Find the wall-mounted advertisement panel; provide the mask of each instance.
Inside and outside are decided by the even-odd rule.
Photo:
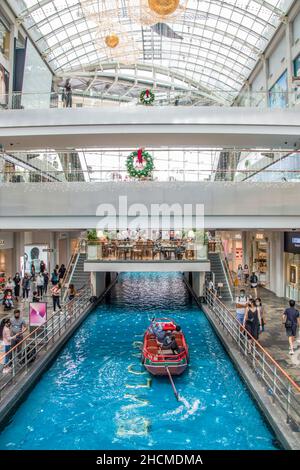
[[[287,71],[285,71],[269,91],[269,107],[272,108],[286,108],[288,105],[288,90],[287,75]]]
[[[48,255],[47,251],[42,251],[48,249],[48,245],[37,245],[31,244],[33,245],[25,245],[24,248],[23,265],[21,268],[22,274],[31,272],[31,266],[33,261],[34,265],[36,274],[40,271],[40,264],[42,260],[48,268]]]
[[[0,63],[0,108],[7,108],[8,104],[9,83],[9,74],[7,70]]]
[[[33,302],[29,304],[29,323],[30,327],[40,327],[44,325],[46,323],[47,319],[47,303],[45,302]]]

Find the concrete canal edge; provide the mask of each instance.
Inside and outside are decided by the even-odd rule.
[[[206,304],[201,304],[188,282],[184,279],[185,284],[195,299],[200,309],[203,311],[221,342],[223,346],[243,380],[246,384],[255,401],[262,412],[265,418],[272,429],[283,448],[287,450],[300,450],[300,433],[293,431],[286,421],[286,417],[283,412],[276,404],[272,402],[271,398],[262,384],[258,379],[251,368],[237,349],[235,345],[220,327],[209,308]]]
[[[77,318],[73,325],[58,339],[56,343],[51,346],[44,352],[39,353],[40,355],[30,368],[29,372],[18,380],[11,386],[10,391],[0,404],[0,432],[8,423],[10,418],[28,395],[40,379],[42,375],[51,365],[63,347],[92,311],[104,298],[117,281],[117,277],[98,298],[95,302],[93,302],[81,316]]]

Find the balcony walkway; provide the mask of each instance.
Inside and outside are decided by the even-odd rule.
[[[300,147],[300,110],[296,107],[292,109],[274,109],[227,107],[182,107],[178,106],[152,107],[139,106],[130,108],[75,108],[23,109],[7,110],[0,113],[0,143],[7,150],[17,150],[49,148],[54,149],[104,147],[132,148],[134,142],[134,147],[190,147],[195,146],[205,148],[263,148],[294,149]]]
[[[282,315],[284,311],[288,306],[288,300],[284,298],[280,298],[265,288],[258,288],[258,296],[262,298],[263,308],[264,306],[265,330],[260,336],[259,342],[271,355],[288,374],[300,385],[300,342],[299,329],[298,332],[298,342],[296,339],[295,348],[295,352],[293,356],[289,355],[289,346],[284,325],[282,323]],[[232,303],[227,303],[234,315],[235,313],[235,308]],[[247,295],[250,295],[250,288],[246,289]],[[296,308],[300,308],[297,304]]]

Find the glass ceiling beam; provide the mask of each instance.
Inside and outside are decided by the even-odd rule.
[[[244,16],[255,21],[264,25],[268,24],[266,20],[256,15],[249,10],[241,8],[238,3],[236,4],[229,3],[224,0],[203,0],[201,1],[210,4],[215,4],[219,6],[225,6],[229,9],[233,11],[238,12]],[[68,5],[58,10],[54,13],[46,18],[35,22],[36,25],[41,25],[50,21],[56,17],[58,17],[63,14],[75,10],[81,9],[81,5],[79,0],[72,5]],[[53,0],[40,0],[40,2],[24,10],[19,13],[18,18],[23,20],[23,19],[49,4],[53,4]],[[273,13],[280,17],[284,12],[278,8],[273,6],[268,2],[264,0],[255,0],[256,3],[269,10]],[[203,12],[199,9],[186,8],[187,15],[196,13],[212,15],[212,12]],[[218,17],[223,19],[227,19],[224,17]],[[183,15],[178,20],[182,19]],[[84,18],[84,12],[83,15]]]
[[[293,0],[282,2],[278,0],[189,0],[188,7],[169,27],[182,36],[183,40],[171,40],[165,37],[160,38],[161,49],[159,56],[150,58],[152,65],[162,67],[170,71],[169,77],[165,74],[167,80],[179,72],[184,78],[182,83],[193,82],[197,90],[211,87],[217,90],[225,89],[238,92],[258,60],[259,55],[267,45],[269,40],[280,24],[282,16],[287,13],[282,9],[291,6]],[[95,45],[96,25],[86,19],[80,0],[7,0],[11,5],[36,43],[43,57],[57,73],[66,75],[76,70],[85,69],[90,63],[101,69],[101,60],[107,60],[107,54],[103,55]],[[128,16],[121,17],[122,28],[140,44],[142,40],[141,26]],[[129,90],[121,90],[122,96],[129,95],[135,88],[134,84]],[[119,1],[124,12],[124,5],[132,0]],[[112,4],[107,0],[107,12],[112,8]],[[150,79],[155,86],[156,80],[154,76]],[[151,32],[151,37],[156,38],[155,32]],[[94,85],[90,83],[86,86],[90,89]],[[142,78],[137,77],[136,86]],[[140,55],[139,65],[143,60]]]
[[[232,67],[226,65],[226,63],[216,64],[216,61],[207,57],[205,59],[206,63],[212,64],[211,70],[214,70],[216,66],[221,67],[225,70],[234,75],[241,77],[242,81],[244,80],[244,75],[240,73],[233,70]],[[236,59],[233,59],[222,53],[218,52],[218,57],[222,57],[226,61],[234,62],[240,65],[250,73],[252,69],[251,67],[241,62]],[[182,45],[190,47],[188,63],[192,63],[190,59],[201,59],[202,56],[193,53],[190,51],[197,48],[197,45],[192,46],[188,43],[183,41]],[[174,56],[181,56],[187,54],[184,50],[172,51]],[[212,52],[209,48],[202,45],[201,47],[201,51]],[[67,53],[63,52],[57,56],[52,60],[55,60],[65,56]],[[75,51],[79,50],[85,46],[81,44],[72,49]],[[53,66],[51,58],[47,61]],[[169,51],[162,51],[162,54],[167,54]],[[63,68],[63,66],[56,69],[57,72]],[[221,45],[221,42],[216,41],[216,45]],[[69,69],[65,69],[66,74]],[[229,46],[226,50],[230,50]],[[74,60],[78,60],[77,56]],[[69,62],[70,66],[73,62]],[[84,52],[84,55],[89,55]],[[103,56],[104,61],[106,56]]]
[[[60,42],[55,46],[50,46],[42,53],[46,56],[51,54],[56,50],[78,38],[78,33],[75,34],[67,38]],[[250,56],[235,47],[227,45],[222,42],[217,40],[214,38],[209,43],[224,47],[227,51],[232,51],[237,53],[237,57],[243,57],[248,60]],[[216,33],[223,34],[222,30],[215,29],[213,28],[203,27],[203,31],[206,30]],[[50,62],[58,59],[62,56],[68,52],[64,52],[54,57],[48,61]],[[190,47],[190,39],[184,39],[180,41],[180,44],[189,45]],[[258,54],[260,50],[254,46],[249,46],[249,49],[252,49],[253,53]],[[228,39],[236,40],[234,36],[226,32],[225,35]],[[72,50],[74,50],[85,45],[88,45],[88,42],[83,42],[76,47],[77,48],[73,47]],[[197,34],[193,34],[193,38],[202,39],[203,41],[203,37]],[[52,32],[48,34],[47,39],[48,39],[55,35],[57,32]],[[243,46],[244,46],[244,41],[240,40],[235,41]],[[96,27],[92,29],[89,31],[92,33],[96,32],[97,28]],[[217,53],[222,56],[227,57],[220,52]],[[63,31],[65,27],[60,27],[61,31]],[[248,67],[251,72],[252,68]],[[67,50],[70,52],[70,49]],[[201,28],[201,24],[199,27]],[[203,47],[201,44],[201,48]]]

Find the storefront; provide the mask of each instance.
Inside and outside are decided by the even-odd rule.
[[[218,236],[221,238],[223,245],[226,258],[227,257],[229,268],[232,272],[237,272],[238,266],[243,263],[243,255],[242,236],[241,232],[221,231],[223,232],[218,232]]]
[[[296,301],[300,301],[300,232],[287,232],[284,234],[285,268],[285,296]]]
[[[9,276],[14,275],[13,270],[13,232],[0,232],[0,290],[3,285],[6,281]]]
[[[269,239],[264,233],[256,233],[253,238],[251,258],[250,268],[258,277],[260,285],[267,285],[269,282],[269,260],[270,256]]]

